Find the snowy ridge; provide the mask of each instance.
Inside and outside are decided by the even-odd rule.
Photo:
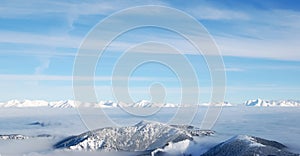
[[[244,103],[246,107],[247,106],[264,107],[296,107],[300,106],[300,101],[288,100],[264,100],[257,98],[259,99],[253,100],[249,100]]]
[[[85,107],[101,107],[105,108],[118,107],[118,104],[111,101],[101,101],[98,103],[93,103],[83,102],[71,100],[65,100],[48,102],[43,100],[12,100],[2,103],[0,103],[0,107],[42,107],[61,108],[66,108]]]
[[[182,106],[178,104],[168,103],[154,103],[150,101],[146,100],[141,100],[134,103],[128,103],[120,102],[118,103],[110,100],[106,101],[101,101],[97,103],[85,102],[76,101],[72,100],[65,100],[49,102],[42,100],[12,100],[2,103],[0,103],[0,107],[41,107],[62,108],[68,108],[83,107],[104,108],[128,107],[139,108],[155,108],[162,107],[166,108],[185,107],[192,107],[192,105],[186,105]],[[218,106],[216,107],[225,106],[234,106],[228,102],[221,102],[219,103],[205,103],[197,105],[199,106]]]
[[[54,149],[64,149],[84,151],[148,151],[152,150],[166,146],[170,142],[179,142],[185,140],[193,140],[192,135],[188,131],[171,126],[162,123],[156,122],[143,121],[133,126],[123,127],[112,127],[104,128],[84,133],[77,136],[73,136],[65,139],[61,141],[54,145]]]

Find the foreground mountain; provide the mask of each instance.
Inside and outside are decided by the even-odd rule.
[[[257,99],[255,100],[249,100],[244,103],[247,106],[265,107],[295,107],[300,106],[300,101],[288,100],[277,100],[279,101],[273,100],[267,100]]]
[[[214,132],[210,131],[205,133],[192,126],[170,126],[162,123],[156,122],[143,121],[133,126],[114,128],[112,127],[104,128],[88,132],[75,136],[70,137],[63,140],[54,145],[54,149],[64,149],[86,151],[147,151],[151,151],[165,146],[170,143],[174,143],[179,142],[185,140],[193,140],[192,135],[210,135]]]
[[[244,135],[241,135],[234,137],[212,148],[202,155],[203,156],[259,156],[291,156],[299,156],[299,154],[295,154],[287,151],[285,150],[286,146],[282,144],[275,141],[272,141],[256,137]]]

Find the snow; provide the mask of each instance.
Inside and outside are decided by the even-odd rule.
[[[11,100],[9,101],[5,102],[7,103],[3,103],[2,107],[41,107],[48,106],[48,102],[41,100],[25,100],[21,101],[17,100]]]
[[[61,141],[53,146],[56,148],[65,148],[73,150],[94,151],[100,150],[103,151],[144,151],[153,150],[159,147],[163,147],[169,142],[177,142],[186,139],[192,140],[192,136],[188,131],[157,122],[143,121],[133,126],[129,126],[117,128],[115,127],[109,127],[91,131]]]
[[[42,100],[11,100],[9,101],[0,103],[0,107],[7,107],[5,108],[12,107],[41,107],[62,108],[70,108],[83,107],[102,108],[106,108],[127,107],[141,108],[162,107],[178,107],[178,105],[169,103],[162,104],[154,103],[151,102],[146,100],[141,100],[131,104],[120,102],[118,103],[110,100],[102,101],[96,102],[98,103],[85,102],[70,100],[52,101],[50,102]]]
[[[287,150],[285,145],[282,144],[276,141],[274,141],[254,136],[244,135],[238,135],[209,149],[208,151],[201,155],[204,156],[210,156],[214,155],[218,156],[239,155],[267,155],[286,156],[296,156],[297,154],[292,153]]]
[[[300,101],[290,100],[263,100],[259,98],[255,100],[249,100],[244,103],[247,106],[264,107],[296,107],[300,106]]]
[[[266,146],[260,143],[258,143],[256,139],[250,136],[246,135],[239,135],[235,137],[234,137],[226,142],[231,142],[237,140],[245,141],[245,142],[249,143],[250,146],[262,147]]]

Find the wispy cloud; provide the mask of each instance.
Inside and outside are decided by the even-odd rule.
[[[288,60],[300,60],[300,55],[298,51],[299,45],[297,42],[300,38],[297,34],[300,30],[300,12],[293,10],[277,8],[272,8],[264,9],[253,6],[249,6],[245,8],[241,7],[241,9],[237,7],[222,5],[224,3],[218,3],[219,5],[212,5],[205,1],[201,6],[189,6],[186,12],[189,12],[201,21],[208,20],[214,28],[207,27],[207,29],[211,31],[224,56],[234,56],[266,58]]]
[[[250,18],[246,13],[239,11],[235,11],[227,9],[219,8],[206,5],[201,5],[203,6],[198,6],[191,8],[189,8],[188,12],[189,12],[195,17],[201,20],[247,20]]]
[[[245,69],[239,68],[225,68],[223,69],[217,69],[217,71],[221,71],[230,72],[241,72],[245,71]]]
[[[13,43],[26,44],[40,46],[57,47],[61,47],[78,48],[82,39],[82,37],[78,37],[66,35],[57,35],[59,34],[51,35],[42,35],[33,33],[19,32],[7,31],[1,30],[3,31],[0,31],[1,38],[0,39],[0,43]]]
[[[281,41],[274,39],[276,40],[263,40],[251,39],[241,38],[243,39],[235,38],[229,38],[217,37],[216,40],[221,50],[223,56],[231,56],[261,58],[266,58],[282,60],[300,60],[300,53],[298,53],[299,45],[293,40],[289,40]]]
[[[220,34],[212,32],[216,41],[220,48],[222,55],[227,56],[258,57],[275,59],[296,60],[300,60],[300,53],[296,50],[299,49],[298,42],[299,38],[297,34],[300,29],[300,13],[296,11],[279,9],[263,10],[256,9],[250,10],[244,10],[234,9],[212,5],[208,3],[203,3],[203,5],[193,6],[186,8],[181,8],[194,16],[200,20],[206,19],[216,21],[229,20],[236,30],[225,30]],[[132,3],[114,2],[91,2],[71,3],[56,1],[46,1],[42,3],[35,1],[30,5],[19,3],[17,4],[7,1],[0,6],[0,15],[6,18],[22,18],[40,16],[44,14],[49,15],[61,14],[70,20],[70,25],[82,18],[81,15],[108,15],[114,12],[137,4]],[[72,27],[61,34],[47,34],[43,35],[27,32],[0,31],[1,36],[0,43],[10,43],[36,45],[51,47],[78,48],[84,36],[76,36],[68,34]],[[175,45],[185,53],[196,53],[194,48],[183,43],[182,39],[166,35],[162,35],[154,32],[151,36],[141,35],[142,40],[159,41],[171,43]],[[131,40],[124,40],[116,44],[115,42],[115,47],[110,49],[117,51],[133,45]],[[130,19],[122,19],[115,24],[120,24],[130,22]],[[101,42],[95,39],[95,43],[91,43],[96,47],[90,47],[96,49]],[[167,4],[163,2],[157,1],[154,3],[172,6],[172,4]],[[5,49],[0,52],[9,51],[11,49]],[[143,14],[146,12],[136,13]],[[246,37],[251,35],[252,38]],[[115,5],[119,3],[122,5]]]
[[[48,68],[49,68],[50,63],[50,59],[42,59],[41,62],[41,64],[35,68],[35,72],[33,72],[37,75],[42,74],[44,71],[45,70]]]
[[[99,2],[95,3],[93,2],[89,3],[83,2],[67,2],[47,0],[42,2],[34,0],[30,0],[26,3],[19,3],[10,1],[6,1],[2,2],[1,9],[1,16],[4,17],[16,18],[21,17],[25,17],[35,15],[54,13],[59,13],[68,15],[72,15],[77,14],[75,15],[94,14],[105,14],[111,11],[118,9],[120,6],[114,5],[115,2],[112,3],[108,2]]]

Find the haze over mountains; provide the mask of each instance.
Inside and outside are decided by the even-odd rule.
[[[153,103],[149,101],[145,100],[141,100],[134,103],[115,102],[110,100],[106,101],[100,101],[96,103],[84,102],[77,101],[71,100],[51,101],[37,100],[11,100],[4,102],[0,102],[0,107],[40,107],[63,108],[67,108],[84,107],[105,108],[128,107],[142,108],[161,107],[183,107],[178,104],[168,103]],[[261,107],[299,107],[300,105],[300,101],[294,100],[264,100],[257,98],[259,99],[253,100],[248,100],[243,103],[245,104],[239,104],[235,105],[228,102],[215,103],[211,105],[213,106],[238,106]],[[201,106],[209,106],[212,104],[208,103],[202,103],[197,105]],[[184,107],[188,107],[190,105],[184,105]]]

